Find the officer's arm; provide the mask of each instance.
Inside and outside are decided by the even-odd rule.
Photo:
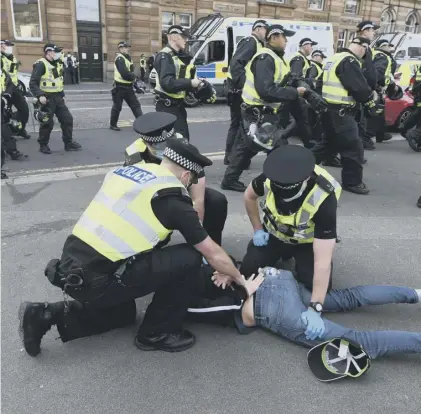
[[[351,57],[347,57],[339,64],[336,70],[337,75],[345,89],[351,94],[357,102],[364,103],[370,99],[372,95],[372,90],[362,72],[358,62],[357,62],[356,58]]]
[[[205,211],[205,191],[206,181],[205,176],[199,179],[197,184],[192,185],[189,192],[195,209],[198,214],[200,221],[203,223]]]
[[[304,63],[303,57],[295,56],[290,62],[290,69],[291,73],[293,73],[301,77],[302,77],[303,73]]]
[[[293,101],[298,100],[298,93],[296,89],[292,87],[285,87],[275,83],[274,81],[275,63],[272,57],[266,54],[260,56],[254,61],[251,69],[254,74],[256,91],[263,100],[270,103],[272,102]]]
[[[45,96],[45,94],[40,88],[41,77],[44,75],[45,71],[45,67],[43,63],[41,62],[36,62],[38,63],[34,64],[33,69],[30,80],[29,85],[30,90],[33,95],[37,98],[42,97],[40,96]]]
[[[383,86],[385,86],[385,75],[388,64],[388,60],[387,60],[386,56],[382,55],[383,54],[378,54],[373,61],[373,64],[377,72],[377,79],[378,85]]]
[[[120,74],[123,79],[127,81],[134,81],[136,78],[135,74],[127,69],[124,59],[121,56],[116,59],[115,63],[116,67]]]
[[[363,59],[363,73],[365,77],[368,84],[372,90],[375,90],[377,85],[377,73],[373,63],[372,50],[368,49]]]
[[[256,40],[255,42],[252,38],[248,38],[243,40],[239,43],[236,51],[230,63],[230,71],[232,78],[232,87],[235,89],[241,89],[244,87],[245,79],[246,79],[245,68],[248,63],[257,52]]]
[[[316,66],[312,64],[307,72],[306,77],[311,80],[314,81],[317,76],[318,72]]]
[[[253,228],[254,232],[263,229],[263,226],[261,222],[259,209],[258,202],[258,198],[260,197],[256,192],[253,187],[253,181],[247,188],[244,194],[244,201],[246,209],[248,216]],[[263,193],[264,195],[264,190],[262,187]],[[260,183],[258,185],[260,188]]]
[[[187,91],[192,89],[191,80],[189,79],[176,79],[176,69],[171,56],[167,53],[162,52],[157,55],[154,65],[159,79],[160,85],[165,92],[172,93],[176,93],[182,91]]]

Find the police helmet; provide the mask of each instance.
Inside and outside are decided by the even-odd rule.
[[[202,80],[201,84],[199,86],[194,92],[194,96],[199,100],[203,102],[213,103],[216,99],[216,92],[212,85],[207,81],[206,80]]]
[[[41,124],[45,124],[49,123],[52,117],[52,115],[49,109],[45,106],[40,106],[39,104],[35,103],[34,104],[34,118]]]
[[[386,90],[386,94],[389,99],[392,100],[398,100],[402,99],[403,95],[403,90],[400,86],[395,84],[396,83],[391,82],[388,86]],[[397,87],[397,89],[394,88]]]
[[[16,119],[16,113],[12,113],[12,114],[8,123],[8,125],[10,129],[13,134],[18,134],[23,130],[23,126],[21,122],[20,121]]]
[[[254,151],[259,151],[269,152],[278,146],[283,143],[282,137],[283,129],[278,126],[272,124],[268,122],[266,122],[261,125],[254,123],[249,124],[246,130],[246,143],[248,147]]]

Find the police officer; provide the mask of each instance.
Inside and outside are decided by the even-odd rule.
[[[118,52],[115,59],[114,66],[114,86],[111,92],[112,96],[113,104],[111,111],[110,122],[110,129],[116,131],[120,131],[120,129],[117,125],[122,106],[123,100],[125,101],[132,111],[135,118],[138,118],[142,113],[141,107],[139,101],[136,96],[133,89],[133,84],[136,79],[134,72],[134,65],[129,54],[130,45],[127,42],[123,41],[118,44]]]
[[[133,129],[138,133],[140,137],[126,149],[126,156],[125,165],[129,165],[140,162],[160,164],[163,158],[163,154],[169,139],[184,139],[181,135],[174,132],[174,125],[177,118],[172,114],[152,112],[143,115],[134,122]],[[206,187],[205,173],[203,169],[198,175],[198,183],[191,186],[189,193],[196,211],[203,226],[213,241],[220,245],[222,241],[222,234],[227,217],[227,200],[224,194],[213,189]]]
[[[135,338],[135,345],[142,350],[182,351],[193,346],[195,342],[194,335],[182,327],[188,307],[196,290],[196,277],[201,268],[203,255],[215,270],[229,276],[240,286],[244,286],[244,279],[223,249],[212,240],[202,226],[187,191],[203,168],[212,164],[211,160],[200,154],[197,148],[182,140],[168,140],[161,165],[141,163],[114,169],[107,174],[100,190],[77,223],[65,243],[61,260],[51,260],[46,269],[46,274],[51,282],[76,300],[51,303],[23,303],[19,311],[24,349],[30,356],[39,355],[42,336],[55,324],[63,342],[103,332],[133,323],[136,317],[135,298],[156,292]],[[187,243],[164,247],[168,242],[174,229],[180,231]]]
[[[61,60],[62,54],[62,48],[58,47],[54,44],[49,43],[44,46],[44,57],[36,61],[34,64],[29,86],[32,93],[36,98],[39,106],[48,108],[49,112],[56,115],[60,123],[62,131],[62,137],[66,151],[75,151],[82,148],[80,144],[73,140],[73,118],[64,100],[63,77],[63,65]],[[53,116],[51,116],[49,122],[40,124],[38,141],[40,146],[40,152],[47,154],[51,154],[51,150],[49,146],[50,135],[54,125]]]
[[[284,116],[289,123],[289,112],[293,104],[297,105],[299,96],[320,101],[318,94],[310,95],[311,89],[303,86],[286,86],[282,83],[290,72],[288,62],[283,58],[288,36],[293,36],[296,32],[288,30],[281,25],[273,25],[268,28],[266,36],[268,45],[258,51],[246,67],[246,79],[242,94],[243,105],[242,114],[242,126],[240,130],[240,135],[229,165],[226,170],[221,185],[222,189],[241,192],[245,192],[246,186],[238,180],[242,172],[249,164],[251,159],[260,151],[264,149],[270,151],[274,146],[286,141],[279,133],[275,143],[271,136],[276,134],[271,127],[272,132],[268,132],[268,126],[282,123]],[[259,130],[256,135],[251,129],[258,129],[268,123],[261,134],[270,138],[266,144],[262,145],[262,141],[259,137]],[[297,116],[293,113],[298,125]]]
[[[227,77],[227,85],[228,91],[227,100],[230,107],[230,117],[231,121],[227,136],[224,162],[225,166],[229,164],[229,156],[235,144],[238,135],[241,122],[241,95],[244,85],[246,77],[246,72],[245,67],[255,54],[263,47],[268,26],[266,20],[258,20],[253,24],[251,36],[245,37],[238,43],[237,48],[231,60]]]
[[[375,146],[370,136],[370,131],[368,123],[369,116],[364,108],[360,106],[360,110],[356,113],[358,121],[359,134],[363,142],[364,149],[369,150],[374,150]],[[362,70],[368,84],[372,91],[375,91],[377,86],[377,72],[373,62],[373,52],[370,46],[363,58]],[[377,31],[380,27],[369,20],[365,20],[357,25],[357,36],[365,38],[371,43]]]
[[[351,43],[348,49],[344,49],[327,60],[324,67],[322,94],[323,98],[328,102],[329,107],[327,113],[321,115],[325,134],[325,138],[312,149],[318,163],[324,160],[329,152],[333,153],[340,152],[342,164],[342,183],[343,189],[357,194],[366,194],[370,191],[363,182],[363,148],[362,143],[358,136],[358,127],[354,117],[358,103],[362,104],[372,116],[377,116],[379,112],[373,99],[373,93],[363,74],[360,61],[368,50],[369,40],[358,36]]]
[[[377,72],[377,86],[376,91],[379,96],[378,99],[380,103],[385,104],[385,91],[391,88],[397,90],[398,86],[392,81],[392,77],[393,59],[391,55],[389,42],[385,39],[379,39],[376,43],[376,47],[373,53],[373,64]],[[379,143],[392,139],[392,134],[386,132],[385,111],[378,117],[372,118],[373,128],[372,134],[373,132],[376,137],[376,142]]]
[[[11,102],[17,110],[16,120],[22,124],[21,129],[18,135],[26,139],[31,139],[25,128],[29,118],[29,108],[26,100],[23,94],[18,87],[18,62],[16,58],[13,54],[13,48],[14,44],[8,40],[1,40],[1,60],[2,70],[9,74],[12,82],[15,86],[12,93]]]
[[[146,64],[146,58],[144,54],[142,53],[140,57],[140,63],[139,61],[140,71],[140,79],[143,81],[141,82],[145,82]]]
[[[290,63],[290,68],[291,72],[296,74],[301,77],[306,78],[307,73],[311,66],[310,62],[308,58],[312,53],[313,49],[313,46],[317,45],[318,43],[314,41],[309,38],[302,38],[299,43],[299,51],[295,53],[295,55],[291,58]]]
[[[189,130],[187,122],[187,113],[184,101],[187,92],[191,92],[202,83],[199,79],[194,78],[195,74],[195,70],[194,66],[190,64],[192,57],[186,54],[184,50],[188,36],[188,32],[179,25],[174,25],[169,28],[167,33],[168,43],[157,55],[154,62],[154,67],[157,73],[155,92],[156,112],[165,112],[174,114],[177,118],[175,126],[175,131],[179,133],[188,140],[190,139]]]
[[[336,241],[337,206],[341,191],[341,185],[325,170],[317,166],[312,151],[301,146],[289,145],[278,149],[270,153],[265,161],[262,174],[255,178],[246,190],[244,199],[247,212],[254,231],[253,237],[249,244],[240,269],[241,273],[247,278],[264,266],[274,266],[279,259],[295,258],[296,278],[310,290],[313,290],[311,302],[323,303],[331,279],[332,257]],[[261,204],[263,212],[263,221],[260,217],[258,198],[265,197]]]

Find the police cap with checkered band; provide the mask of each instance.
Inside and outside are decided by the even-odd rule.
[[[269,40],[272,35],[282,34],[287,37],[291,37],[291,36],[295,35],[296,32],[291,30],[287,30],[284,26],[277,24],[273,25],[270,25],[267,30],[266,35],[266,40]]]
[[[305,180],[311,176],[314,170],[315,164],[315,158],[311,150],[305,148],[297,145],[286,145],[288,146],[283,146],[271,152],[266,159],[264,163],[263,170],[264,175],[271,181],[275,183],[280,188],[289,189],[293,186],[298,186]]]
[[[170,26],[167,32],[167,35],[175,34],[179,34],[185,37],[189,37],[189,31],[181,26],[179,25],[173,25],[171,26]]]
[[[203,168],[212,165],[212,161],[208,158],[201,154],[197,148],[191,144],[187,140],[181,139],[171,139],[167,141],[167,146],[164,152],[164,159],[166,158],[172,161],[180,166],[185,169],[199,174],[203,171]]]
[[[139,117],[134,121],[133,126],[134,131],[139,134],[140,138],[146,143],[153,144],[163,142],[174,136],[174,125],[177,119],[175,115],[163,112],[149,112]]]

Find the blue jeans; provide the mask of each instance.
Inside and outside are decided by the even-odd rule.
[[[301,321],[301,313],[307,309],[312,294],[301,284],[295,280],[291,272],[284,271],[279,275],[267,277],[256,293],[255,306],[255,317],[257,325],[301,345],[311,347],[330,339],[339,337],[351,340],[361,345],[371,358],[377,358],[384,355],[396,353],[421,353],[421,333],[398,331],[361,331],[344,327],[324,318],[326,330],[322,338],[316,341],[307,340],[304,333],[307,326]],[[393,303],[415,303],[419,301],[418,296],[414,289],[404,287],[382,286],[360,286],[351,288],[331,290],[327,295],[324,304],[325,311],[332,312],[349,311],[365,305],[377,305]]]

